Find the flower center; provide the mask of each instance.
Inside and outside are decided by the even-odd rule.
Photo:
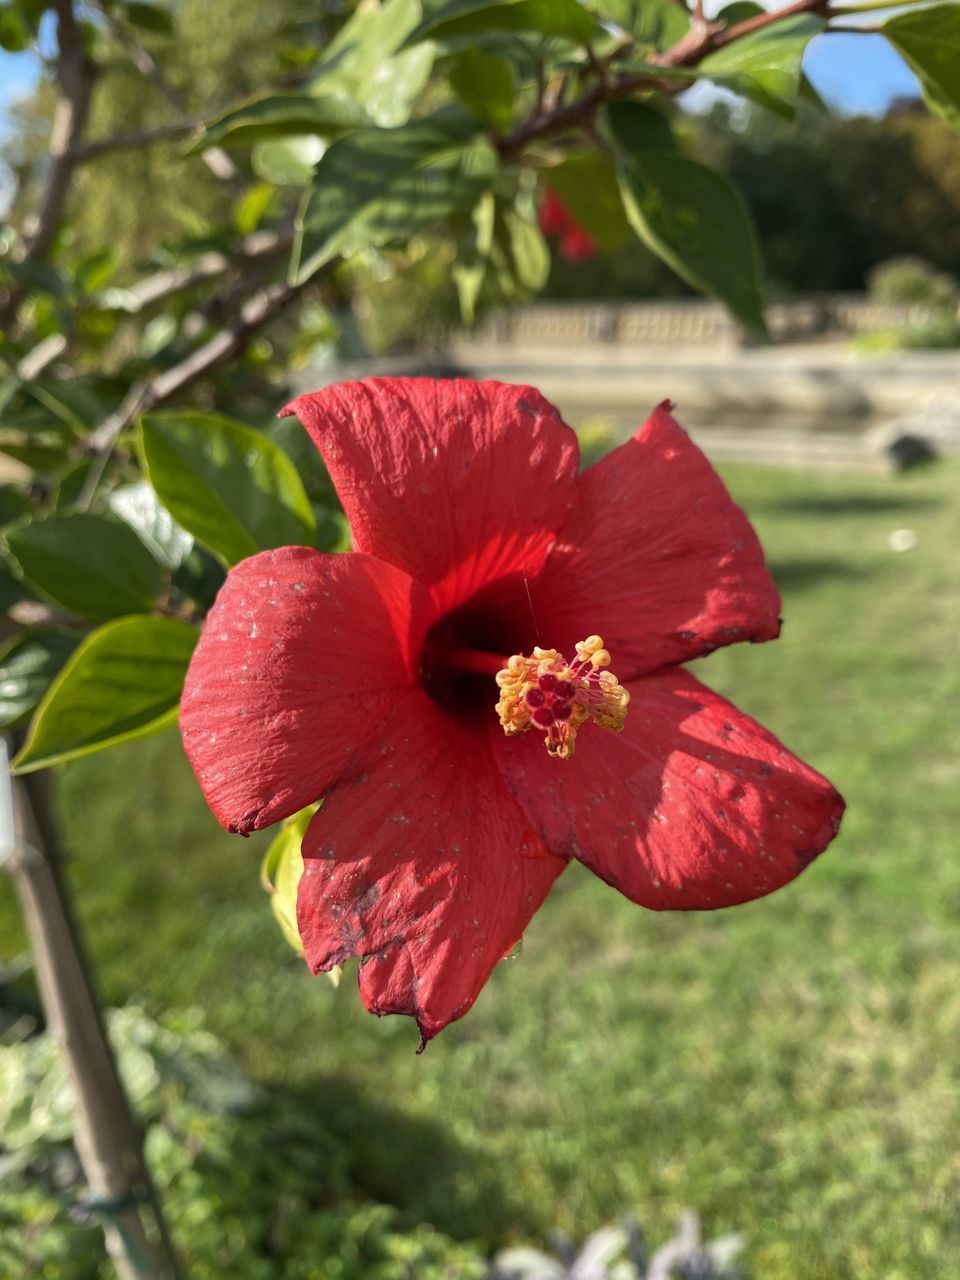
[[[611,655],[604,647],[602,638],[595,635],[576,645],[576,659],[569,664],[555,649],[534,648],[532,657],[515,653],[495,676],[501,695],[496,707],[505,734],[510,737],[535,727],[545,731],[545,744],[549,754],[561,759],[572,758],[578,729],[589,719],[604,728],[619,732],[624,728],[629,694],[609,669]]]

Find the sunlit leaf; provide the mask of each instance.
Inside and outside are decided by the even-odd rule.
[[[345,96],[326,96],[303,94],[276,94],[269,95],[227,112],[207,124],[202,135],[188,150],[187,154],[215,145],[228,148],[242,146],[262,141],[307,134],[328,137],[335,136],[347,130],[371,123],[371,117],[355,102]]]
[[[13,764],[14,772],[24,773],[56,764],[159,730],[175,720],[188,664],[199,635],[199,630],[175,619],[143,615],[118,619],[87,635],[49,688],[38,709],[26,742]]]
[[[920,81],[924,96],[931,110],[954,126],[960,129],[960,7],[954,2],[897,14],[883,25],[883,33],[903,57]]]
[[[78,644],[80,637],[78,633],[59,628],[37,628],[19,634],[0,651],[0,729],[7,729],[20,723],[30,714]]]
[[[492,183],[497,167],[496,155],[486,141],[472,142],[483,125],[458,107],[449,107],[395,129],[361,129],[332,144],[316,167],[313,190],[302,214],[302,236],[298,280],[306,279],[337,254],[366,245],[378,245],[428,227],[457,210],[471,207]]]
[[[578,0],[494,0],[447,0],[430,10],[408,38],[408,44],[414,44],[425,39],[443,40],[459,36],[473,36],[490,32],[525,31],[566,38],[576,41],[588,41],[594,33],[595,21]]]
[[[150,413],[142,423],[142,450],[147,476],[161,503],[183,528],[230,565],[263,549],[287,545],[312,545],[316,531],[312,509],[297,472],[281,448],[263,433],[219,415],[187,410]]]
[[[743,95],[789,119],[795,116],[801,88],[802,63],[807,43],[826,28],[825,20],[811,13],[785,19],[736,40],[704,58],[698,66],[702,74],[732,91]]]
[[[314,804],[300,811],[285,822],[268,847],[261,866],[261,884],[270,895],[271,908],[286,941],[297,954],[304,954],[297,924],[297,894],[299,881],[303,872],[301,844],[311,820],[319,808],[319,804]]]
[[[159,562],[171,570],[179,569],[194,546],[193,536],[180,526],[160,502],[152,486],[145,480],[115,488],[108,496],[107,503],[111,511],[133,529]]]
[[[633,38],[640,46],[650,46],[658,50],[666,49],[680,41],[689,30],[691,23],[690,16],[673,0],[588,0],[587,8],[605,21],[613,23]]]

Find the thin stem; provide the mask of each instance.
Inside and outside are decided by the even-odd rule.
[[[858,13],[867,13],[875,11],[896,8],[903,8],[912,4],[923,3],[927,0],[863,0],[865,2],[851,5],[829,6],[829,16],[841,17],[846,15]]]

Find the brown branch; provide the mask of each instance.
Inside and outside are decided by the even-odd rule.
[[[72,152],[70,157],[75,164],[80,164],[120,150],[140,149],[193,134],[199,135],[204,123],[199,120],[187,120],[139,133],[117,135],[88,142],[78,147]]]
[[[98,70],[85,51],[82,31],[77,21],[71,0],[57,0],[57,53],[55,71],[58,87],[49,147],[49,170],[39,208],[27,221],[24,227],[22,244],[14,259],[15,263],[44,262],[60,226],[76,162],[73,154],[78,146],[88,119],[91,97]],[[0,299],[0,328],[8,326],[15,317],[24,292],[23,286],[15,281]]]
[[[134,383],[119,406],[90,437],[88,448],[94,459],[78,500],[78,506],[83,509],[89,506],[119,437],[141,415],[170,400],[195,381],[243,350],[253,335],[280,315],[299,295],[309,281],[295,284],[277,283],[255,292],[241,308],[237,323],[224,329],[177,364],[151,380]]]
[[[186,99],[168,79],[151,54],[136,38],[111,9],[97,5],[98,9],[114,36],[125,50],[139,73],[160,92],[181,115],[189,114]],[[222,148],[212,147],[203,151],[201,158],[213,175],[222,180],[230,180],[237,176],[237,167]]]
[[[286,252],[291,247],[292,235],[272,232],[257,232],[244,237],[238,252],[230,255],[212,251],[201,254],[187,266],[169,268],[153,273],[122,291],[127,302],[126,309],[134,313],[195,285],[214,279],[255,262],[263,261]]]
[[[554,136],[589,124],[598,110],[607,103],[630,97],[640,91],[655,88],[668,93],[676,93],[687,86],[657,77],[655,70],[611,77],[598,83],[573,102],[535,113],[509,133],[494,141],[502,158],[515,158],[531,142],[541,138]],[[688,32],[672,47],[649,58],[649,65],[667,70],[695,66],[710,53],[771,24],[801,13],[827,13],[829,0],[797,0],[794,4],[782,9],[757,15],[729,28],[717,23],[694,19]]]

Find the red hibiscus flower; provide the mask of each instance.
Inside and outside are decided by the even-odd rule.
[[[552,189],[548,189],[539,207],[538,218],[540,228],[544,235],[559,237],[559,250],[562,257],[571,262],[582,262],[593,258],[598,251],[596,243],[586,230],[577,222],[562,199]]]
[[[711,467],[662,405],[624,446],[579,475],[576,437],[533,388],[464,381],[372,379],[302,396],[284,411],[300,417],[325,459],[352,526],[356,551],[335,556],[299,546],[264,552],[234,567],[211,611],[187,678],[180,717],[186,750],[213,811],[225,828],[244,833],[270,825],[325,797],[305,836],[297,916],[307,961],[315,973],[359,955],[361,995],[371,1012],[412,1014],[425,1041],[468,1010],[498,961],[510,950],[572,857],[636,902],[653,909],[718,908],[760,897],[791,881],[835,836],[844,804],[829,783],[680,665],[724,644],[773,639],[779,632],[779,600],[755,534]]]

